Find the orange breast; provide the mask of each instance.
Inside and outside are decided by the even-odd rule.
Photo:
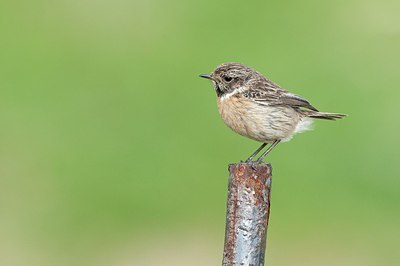
[[[246,136],[250,133],[247,125],[249,119],[251,119],[248,115],[249,106],[249,102],[246,98],[243,99],[239,96],[235,95],[223,100],[218,99],[218,108],[221,116],[226,125],[239,134]]]
[[[223,100],[218,99],[218,108],[222,118],[226,125],[239,134],[258,141],[263,142],[270,143],[274,140],[288,138],[293,134],[297,124],[301,118],[298,112],[296,112],[292,107],[261,105],[239,94],[237,95],[233,95]]]

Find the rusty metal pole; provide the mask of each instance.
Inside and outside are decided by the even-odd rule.
[[[225,242],[224,247],[223,266],[234,266],[238,265],[253,266],[263,266],[266,247],[266,240],[268,221],[270,210],[270,195],[272,175],[272,169],[271,165],[266,163],[260,164],[255,164],[242,163],[238,164],[229,164],[229,170],[230,174],[229,179],[227,208]]]

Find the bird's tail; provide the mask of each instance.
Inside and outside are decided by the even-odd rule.
[[[346,114],[333,113],[321,112],[310,112],[308,115],[308,117],[319,119],[334,120],[343,118],[347,116]]]

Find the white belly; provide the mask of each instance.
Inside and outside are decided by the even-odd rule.
[[[307,123],[306,121],[312,121],[307,118],[303,118],[299,113],[292,108],[281,106],[269,106],[263,105],[233,96],[222,101],[218,100],[218,105],[221,116],[226,125],[239,134],[258,141],[266,143],[270,143],[276,140],[289,140],[293,134],[301,130],[303,130]]]

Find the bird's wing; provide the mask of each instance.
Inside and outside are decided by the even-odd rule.
[[[280,102],[281,100],[282,104],[292,106],[290,107],[295,107],[299,108],[301,107],[305,108],[318,112],[318,110],[314,107],[306,100],[301,97],[291,93],[284,93],[280,98]]]
[[[308,101],[297,95],[290,93],[279,86],[275,84],[268,80],[265,81],[260,81],[253,85],[250,90],[245,93],[246,97],[255,101],[259,103],[272,106],[287,105],[296,108],[304,108],[309,109],[315,111],[319,111],[308,102]]]

